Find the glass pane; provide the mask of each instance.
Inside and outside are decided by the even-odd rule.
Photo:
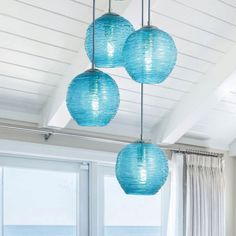
[[[115,177],[109,176],[105,176],[104,181],[104,226],[104,235],[107,236],[161,236],[162,214],[161,209],[162,201],[160,192],[154,196],[142,196],[126,195],[120,187]]]
[[[13,168],[4,168],[4,236],[76,236],[76,173],[38,170]]]

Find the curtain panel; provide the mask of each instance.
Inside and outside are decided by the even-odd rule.
[[[224,177],[224,164],[221,158],[193,154],[173,153],[172,157],[171,172],[171,187],[170,208],[168,226],[168,236],[224,236],[225,229],[224,228],[225,224],[224,203],[224,194],[225,190]]]

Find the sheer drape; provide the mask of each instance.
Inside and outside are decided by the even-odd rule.
[[[171,163],[171,188],[170,207],[168,223],[168,236],[224,236],[224,184],[223,163],[221,159],[213,157],[197,155],[187,155],[179,153],[173,153]]]
[[[223,164],[220,158],[201,156],[195,155],[186,155],[186,177],[187,181],[186,190],[186,236],[224,236],[224,187]]]
[[[184,189],[184,174],[183,176],[184,170],[184,162],[183,155],[179,153],[173,153],[170,163],[170,176],[171,182],[170,193],[171,191],[170,198],[170,204],[169,211],[168,224],[167,235],[170,236],[183,236],[184,220],[183,222],[184,214],[184,208],[183,201],[184,193],[183,195]]]

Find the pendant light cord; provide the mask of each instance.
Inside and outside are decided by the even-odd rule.
[[[140,138],[142,142],[143,140],[143,91],[144,87],[142,82],[141,84],[141,133]]]
[[[141,133],[140,138],[142,143],[143,139],[143,99],[144,101],[143,94],[144,86],[142,82],[141,84]],[[142,0],[142,14],[141,12],[142,17],[141,22],[143,28],[144,25],[144,0]]]
[[[92,47],[93,45],[92,60],[92,69],[95,69],[95,0],[93,0],[93,40]]]
[[[109,4],[108,11],[110,14],[111,10],[111,0],[109,0]]]
[[[150,26],[151,22],[150,24],[151,14],[151,0],[148,0],[148,26]]]

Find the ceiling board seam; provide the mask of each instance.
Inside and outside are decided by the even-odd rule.
[[[234,102],[223,99],[223,100],[220,101],[223,103],[228,103],[233,105],[236,106],[236,102]]]
[[[171,101],[176,102],[180,101],[172,98],[163,97],[150,94],[146,93],[143,94],[146,96],[155,97],[155,98]],[[126,91],[131,93],[140,94],[140,92],[127,89],[121,88],[119,89],[125,91]]]
[[[191,83],[192,85],[197,84],[196,82],[187,80],[180,78],[179,78],[175,76],[170,75],[169,78],[170,78],[181,81],[188,83]]]
[[[214,65],[216,65],[216,63],[212,61],[202,58],[195,56],[185,53],[178,51],[178,54],[183,55],[187,57],[189,57],[197,60],[202,61],[209,64]]]
[[[154,86],[165,89],[175,91],[181,93],[186,93],[186,91],[178,89],[165,86],[164,86],[160,84],[156,85],[152,85]],[[109,73],[110,75],[114,77],[118,77],[126,80],[130,80],[130,78],[123,76],[118,75]]]
[[[205,15],[206,15],[222,22],[226,24],[228,24],[234,27],[236,27],[236,24],[233,23],[229,21],[227,21],[219,17],[213,15],[201,10],[197,9],[186,4],[178,1],[179,0],[174,0],[177,4],[181,5],[193,10]]]
[[[129,113],[136,116],[140,116],[140,113],[139,112],[131,111],[132,110],[119,109],[119,111]],[[157,117],[161,118],[163,115],[154,115],[145,113],[145,116],[157,118]]]
[[[74,3],[82,5],[91,9],[93,7],[91,5],[87,4],[84,3],[79,1],[73,0],[68,0],[73,2],[74,2]],[[104,10],[96,7],[96,11],[97,10],[101,12],[104,12]]]
[[[152,107],[163,110],[168,111],[172,110],[171,109],[164,107],[159,106],[157,105],[153,105],[146,103],[143,104],[148,107]],[[125,99],[121,99],[121,104],[122,102],[123,101],[129,103],[136,104],[140,105],[140,103],[138,102],[127,100]]]
[[[2,102],[0,99],[0,111],[5,110],[12,111],[13,108],[14,112],[20,112],[18,111],[26,113],[30,112],[32,114],[39,114],[40,112],[40,111],[42,104],[31,104],[28,106],[29,105],[22,107],[18,107],[16,108],[14,107],[20,104],[12,104],[14,103],[8,104],[2,104]],[[37,106],[39,107],[36,107]]]
[[[0,60],[1,63],[7,64],[23,68],[37,71],[45,73],[54,75],[62,77],[64,75],[62,74],[61,74],[53,72],[48,71],[35,68],[27,66],[14,63],[10,62],[8,62]]]
[[[234,40],[230,38],[226,37],[222,35],[218,34],[217,33],[206,30],[199,27],[186,22],[170,16],[168,16],[162,13],[155,11],[152,10],[153,13],[159,15],[163,16],[172,20],[188,26],[193,28],[199,30],[208,34],[214,35],[214,36],[228,41],[234,43],[236,43],[236,40]]]
[[[178,78],[174,76],[169,76],[169,78],[171,78],[175,80],[179,80],[187,83],[196,84],[195,82],[190,81]],[[125,79],[130,80],[130,78],[125,76],[118,75],[113,73],[108,73],[112,76],[113,76]],[[170,89],[174,90],[178,92],[185,92],[184,90],[180,90],[175,88],[176,89],[172,88],[169,88],[168,86],[168,89]],[[157,86],[163,88],[167,88],[160,84],[156,85],[153,86]]]
[[[50,30],[54,32],[66,35],[72,37],[79,39],[83,39],[83,38],[77,35],[76,35],[62,31],[56,29],[50,28],[52,27],[45,26],[35,23],[34,23],[30,21],[25,20],[18,17],[12,16],[4,13],[0,13],[0,15],[4,16],[5,17],[11,18],[15,20],[16,20],[29,24],[45,29]]]
[[[198,73],[202,75],[205,75],[205,72],[204,72],[191,68],[177,64],[174,66],[187,70],[192,71]]]
[[[23,93],[30,95],[34,95],[42,97],[46,97],[44,98],[49,97],[51,96],[47,94],[34,93],[34,92],[25,91],[11,88],[1,87],[0,85],[0,89],[5,90],[12,91],[16,92]]]
[[[45,42],[31,38],[27,37],[28,36],[21,35],[6,31],[0,29],[0,32],[11,35],[13,35],[13,36],[25,39],[35,42],[49,46],[60,49],[71,52],[76,54],[77,53],[79,52],[76,50],[71,49],[56,45],[46,42]]]
[[[213,48],[207,45],[202,44],[198,42],[190,40],[191,39],[187,39],[177,35],[171,33],[171,35],[175,38],[177,38],[184,41],[200,46],[208,49],[219,53],[224,55],[226,52],[227,51],[218,50],[220,49]]]
[[[217,0],[222,3],[235,9],[236,9],[236,5],[231,4],[222,0]]]
[[[5,47],[1,47],[0,45],[0,49],[11,51],[24,54],[27,55],[39,58],[47,60],[54,62],[61,63],[59,64],[71,65],[71,63],[70,62],[62,61],[60,60],[47,57],[38,55],[37,54],[29,53],[25,51],[18,50]]]
[[[129,113],[130,115],[137,116],[139,117],[140,115],[140,113],[133,111],[123,109],[119,109],[120,113],[121,112]],[[145,113],[145,116],[148,116],[149,118],[153,117],[154,118],[160,118],[164,116],[162,115],[154,115]]]
[[[158,85],[156,84],[153,86],[158,87],[168,90],[170,90],[183,94],[189,93],[187,92],[189,91],[174,88],[165,86],[166,85]]]
[[[19,77],[12,76],[0,73],[0,78],[1,80],[1,76],[17,80],[19,80],[30,83],[38,84],[44,86],[55,88],[57,86],[55,85],[54,85],[42,82],[36,81],[34,81],[26,79]]]
[[[213,110],[222,112],[226,113],[225,112],[230,114],[234,116],[236,115],[236,112],[229,111],[224,109],[217,108],[213,108]]]
[[[88,25],[89,23],[82,20],[78,19],[65,15],[61,14],[62,13],[57,12],[41,7],[28,3],[25,2],[20,0],[13,0],[16,2],[29,6],[33,8],[39,9],[40,10],[45,11],[49,13],[63,17],[70,20],[78,22],[83,24]]]

